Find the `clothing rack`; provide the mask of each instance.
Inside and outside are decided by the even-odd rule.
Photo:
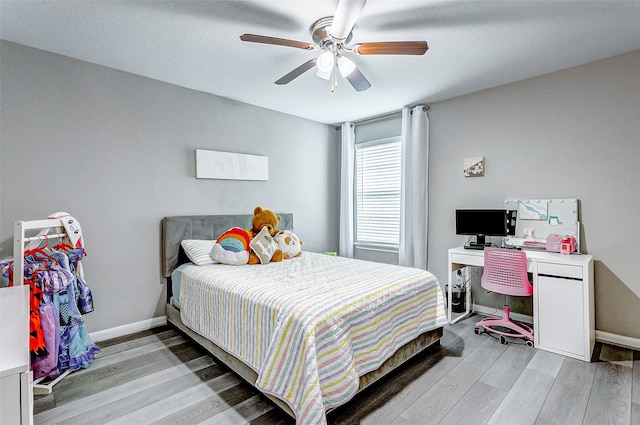
[[[14,246],[13,250],[14,256],[14,284],[22,285],[24,282],[24,261],[25,243],[53,239],[61,239],[67,236],[61,219],[45,219],[47,220],[24,221],[16,221],[14,229]],[[58,234],[46,235],[26,236],[28,231],[52,229],[53,227]]]
[[[24,221],[16,221],[14,229],[14,249],[13,247],[14,259],[14,285],[24,285],[24,260],[25,246],[27,243],[32,244],[33,242],[48,241],[54,239],[63,239],[68,236],[65,230],[61,219],[48,219],[44,220]],[[45,384],[40,383],[45,378],[40,378],[35,380],[31,379],[32,394],[50,394],[53,390],[53,386],[66,377],[70,372],[67,370],[59,375],[57,378]],[[40,234],[33,236],[27,236],[27,233],[35,231],[47,230],[48,229],[52,230],[58,233],[50,234]]]

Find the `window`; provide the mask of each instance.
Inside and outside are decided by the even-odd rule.
[[[399,244],[401,192],[401,169],[402,151],[400,137],[385,139],[356,145],[355,187],[355,243],[363,245],[375,245],[392,248],[397,248]]]

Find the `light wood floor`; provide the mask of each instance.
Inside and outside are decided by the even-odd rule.
[[[489,335],[474,335],[473,325],[480,317],[473,316],[446,328],[440,346],[419,355],[393,374],[358,396],[347,405],[327,415],[329,424],[416,425],[439,424],[532,424],[536,425],[607,424],[640,425],[640,353],[597,343],[593,363],[587,363],[516,344],[502,345]],[[36,397],[35,409],[35,425],[106,424],[294,424],[293,420],[232,373],[221,367],[199,347],[171,327],[163,327],[98,344],[103,351],[90,368],[72,374],[55,386],[53,394]]]

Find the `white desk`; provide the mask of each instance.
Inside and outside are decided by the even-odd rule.
[[[565,255],[544,251],[526,250],[528,272],[533,275],[533,307],[534,347],[585,361],[590,361],[595,342],[595,318],[593,268],[593,256],[582,254]],[[453,319],[451,314],[452,296],[451,272],[466,266],[484,267],[484,251],[467,249],[457,247],[448,250],[448,289],[447,293],[448,319],[450,323],[455,323],[470,312],[471,297],[469,289],[466,293],[466,312]]]
[[[18,285],[0,289],[0,424],[14,424],[29,425],[33,423],[31,380],[31,374],[29,368],[30,357],[29,352],[29,310],[30,290],[28,285]]]

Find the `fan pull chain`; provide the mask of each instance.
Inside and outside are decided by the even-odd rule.
[[[331,77],[332,79],[331,92],[333,93],[337,87],[338,86],[337,81],[337,66],[338,68],[337,61],[337,57],[335,61],[334,59],[334,65],[332,68],[332,73]]]

